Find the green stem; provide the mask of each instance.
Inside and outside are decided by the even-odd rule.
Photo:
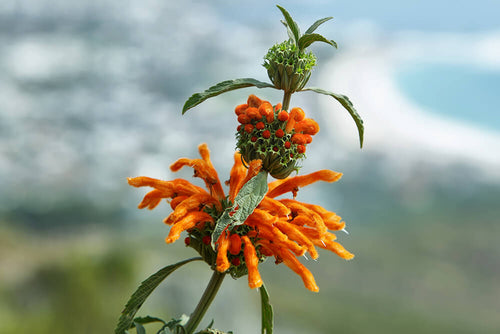
[[[285,91],[282,103],[282,109],[288,111],[289,113],[289,106],[292,93],[292,92]]]
[[[190,334],[194,333],[194,332],[201,321],[211,303],[215,297],[220,287],[225,276],[225,273],[221,273],[215,270],[198,304],[193,312],[184,328],[186,334]]]

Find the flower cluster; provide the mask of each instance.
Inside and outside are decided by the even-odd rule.
[[[279,103],[273,107],[269,101],[263,101],[254,95],[249,95],[247,103],[239,105],[234,109],[240,124],[237,128],[237,147],[246,163],[258,159],[262,160],[264,170],[268,172],[274,177],[280,179],[288,177],[293,171],[298,169],[298,160],[304,158],[307,144],[312,143],[312,138],[319,130],[319,126],[312,118],[305,118],[305,113],[300,107],[292,108],[290,113],[282,109],[282,105]]]
[[[310,174],[277,180],[268,184],[268,190],[264,198],[243,224],[226,229],[216,243],[216,251],[211,246],[211,238],[215,223],[227,207],[231,207],[232,203],[243,185],[259,173],[263,165],[261,160],[253,160],[248,163],[248,168],[243,165],[240,154],[236,153],[228,182],[229,191],[226,197],[216,171],[211,162],[208,147],[204,144],[199,146],[200,159],[181,158],[169,167],[175,172],[185,166],[194,168],[194,176],[199,177],[205,182],[206,190],[183,179],[164,181],[147,177],[128,178],[129,184],[136,187],[150,186],[154,189],[145,195],[138,207],[153,209],[164,199],[168,199],[173,211],[163,222],[171,226],[166,242],[171,243],[179,239],[181,232],[187,231],[186,245],[195,249],[214,270],[230,273],[234,278],[248,274],[248,284],[252,289],[262,286],[262,280],[257,265],[268,257],[274,257],[277,265],[282,262],[301,277],[307,289],[315,292],[319,290],[311,273],[297,258],[308,252],[314,260],[319,256],[315,246],[332,251],[344,259],[350,259],[354,256],[335,241],[336,236],[328,230],[336,231],[344,229],[345,224],[338,215],[317,205],[299,202],[295,199],[298,189],[317,181],[336,182],[342,174],[327,170],[321,170]],[[275,199],[285,193],[293,193],[293,199]]]

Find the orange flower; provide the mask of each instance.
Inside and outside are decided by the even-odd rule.
[[[268,193],[242,225],[227,228],[216,242],[217,250],[212,249],[210,242],[215,224],[226,208],[231,207],[236,196],[244,184],[258,174],[262,167],[261,160],[254,160],[249,163],[248,170],[243,164],[240,154],[236,152],[230,178],[226,183],[229,187],[229,195],[226,197],[218,176],[210,160],[209,152],[205,143],[198,147],[202,159],[180,158],[169,167],[175,172],[185,166],[193,167],[195,177],[199,177],[204,181],[208,191],[182,179],[166,181],[144,177],[128,178],[128,184],[137,187],[147,186],[155,188],[145,195],[138,207],[153,209],[164,199],[169,200],[173,211],[163,222],[172,226],[165,242],[171,243],[177,240],[183,231],[187,231],[189,237],[185,239],[186,246],[194,248],[214,270],[230,273],[235,278],[248,274],[248,283],[251,288],[258,288],[263,284],[257,265],[268,257],[273,256],[278,264],[282,262],[301,277],[307,289],[315,292],[319,290],[312,273],[296,258],[308,252],[313,259],[319,258],[315,246],[332,251],[342,258],[349,260],[355,256],[334,241],[337,237],[331,231],[344,230],[345,224],[338,215],[317,205],[304,203],[295,200],[299,188],[318,181],[335,182],[343,175],[326,169],[305,175],[290,177],[268,183]],[[276,197],[292,192],[293,199],[276,199]],[[256,105],[261,101],[253,97],[248,101],[248,105]]]

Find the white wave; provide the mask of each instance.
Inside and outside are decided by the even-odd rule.
[[[363,150],[383,155],[399,166],[410,166],[423,161],[428,164],[446,167],[453,164],[470,165],[482,171],[488,179],[500,180],[500,133],[481,129],[453,118],[437,115],[407,99],[400,91],[395,81],[394,71],[401,65],[423,60],[430,62],[444,63],[448,64],[453,62],[496,70],[500,68],[500,33],[490,33],[479,35],[467,35],[407,33],[400,34],[393,40],[376,38],[371,43],[363,41],[362,47],[354,48],[342,53],[322,69],[321,87],[349,96],[365,122],[365,145]],[[334,106],[338,111],[334,113],[326,113],[337,126],[332,134],[333,138],[349,151],[360,150],[354,122],[341,107]],[[332,109],[333,102],[326,97],[320,99],[321,109]]]

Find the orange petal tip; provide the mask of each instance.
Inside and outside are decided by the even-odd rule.
[[[350,253],[346,254],[342,257],[346,260],[352,260],[355,256],[354,254]]]
[[[316,285],[312,286],[309,287],[308,285],[307,289],[313,292],[314,292],[318,293],[319,291],[319,287]]]
[[[248,284],[251,289],[253,289],[258,288],[262,286],[263,282],[262,280],[258,280],[260,281],[253,282],[249,282]]]
[[[229,269],[230,265],[229,263],[221,265],[218,265],[216,268],[217,271],[221,273],[223,273],[227,271]]]
[[[167,244],[169,244],[174,242],[179,238],[167,236],[165,240]]]
[[[137,187],[139,186],[139,181],[138,183],[137,178],[131,177],[127,177],[127,181],[129,185]]]

